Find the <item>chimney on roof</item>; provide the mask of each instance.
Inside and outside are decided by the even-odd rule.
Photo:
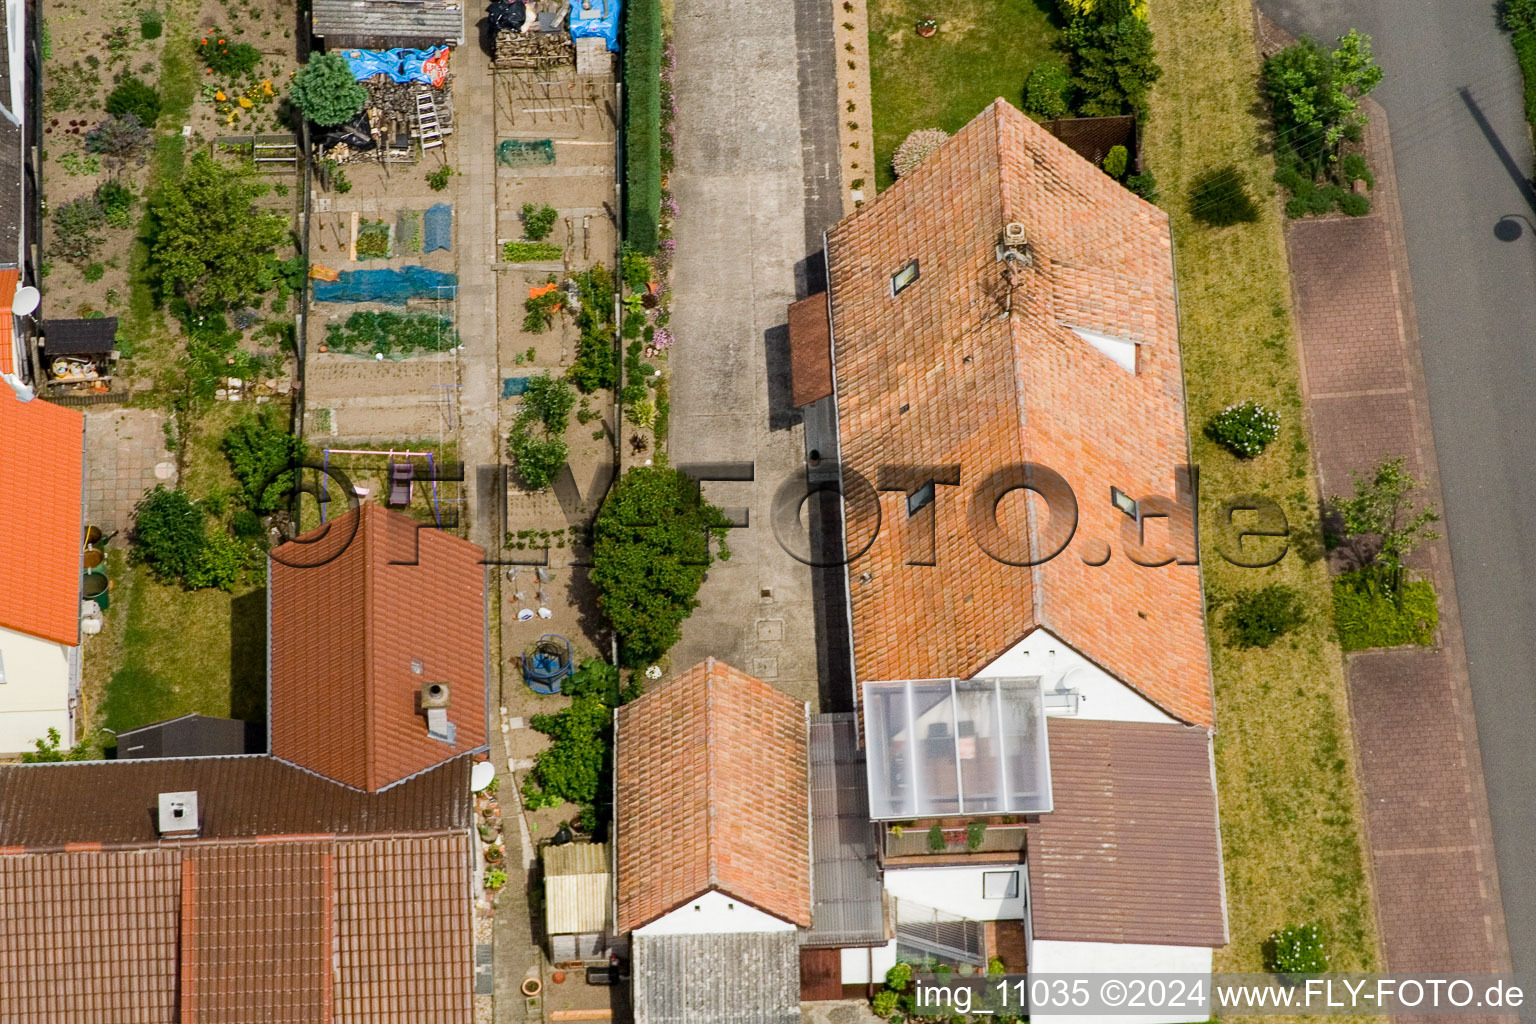
[[[160,793],[158,799],[158,833],[163,838],[195,838],[200,832],[197,796],[195,791]]]
[[[455,727],[448,721],[447,712],[449,704],[449,685],[445,682],[429,682],[423,684],[420,690],[420,705],[426,717],[429,737],[450,743],[454,742]]]

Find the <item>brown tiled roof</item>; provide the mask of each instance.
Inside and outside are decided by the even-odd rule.
[[[888,191],[831,229],[828,250],[841,455],[844,463],[878,484],[881,466],[960,466],[960,487],[943,486],[918,525],[925,531],[936,513],[936,565],[913,565],[904,495],[882,494],[884,522],[872,547],[849,568],[855,665],[860,680],[972,676],[1041,625],[1181,720],[1211,726],[1214,716],[1198,566],[1143,568],[1127,560],[1136,525],[1110,503],[1112,485],[1139,499],[1174,493],[1174,469],[1189,460],[1167,216],[1125,190],[1000,99]],[[1078,500],[1078,526],[1070,548],[1034,569],[1005,564],[984,552],[966,518],[973,488],[995,471],[1029,461],[1064,475]],[[1043,517],[1016,494],[1004,501],[998,515],[1009,537],[1035,539],[1012,555],[1042,557]],[[1033,258],[1007,285],[996,247],[1010,221],[1027,227]],[[1072,326],[1135,342],[1138,373],[1128,373],[1078,335]],[[893,297],[890,276],[912,259],[920,261],[918,280]],[[1191,524],[1177,518],[1147,532],[1187,537]],[[1107,542],[1114,549],[1107,565],[1093,567]]]
[[[10,1024],[68,1021],[72,1024],[175,1024],[179,1019],[176,996],[180,891],[180,853],[150,850],[106,853],[65,853],[37,856],[0,856],[0,1019]]]
[[[460,833],[433,837],[225,844],[194,841],[158,850],[0,855],[0,1019],[9,1024],[42,1024],[67,1019],[73,1024],[311,1024],[469,1024],[473,1019],[470,836]]]
[[[788,331],[790,350],[793,405],[800,408],[833,394],[829,323],[826,292],[820,292],[790,305],[788,313]]]
[[[810,926],[808,732],[808,706],[712,657],[618,711],[616,733],[618,912],[620,933],[640,927],[715,888],[770,914],[802,926]]]
[[[1048,730],[1055,808],[1027,830],[1028,865],[1034,937],[1038,939],[1220,947],[1227,942],[1221,853],[1209,736],[1203,729],[1173,724],[1113,722],[1052,718]]]
[[[457,755],[485,747],[487,683],[483,552],[479,547],[375,504],[368,503],[274,551],[271,567],[271,752],[276,756],[355,788],[377,791]],[[426,682],[448,682],[450,692],[448,718],[457,731],[452,744],[431,737],[418,704],[419,689]],[[422,673],[413,672],[413,659],[421,661]]]
[[[361,835],[463,829],[473,824],[469,793],[470,757],[464,756],[379,794],[355,791],[267,756],[254,756],[0,766],[0,848],[57,849],[68,843],[100,843],[108,845],[150,845],[157,842],[156,813],[158,793],[196,791],[203,838],[236,839],[276,835]]]

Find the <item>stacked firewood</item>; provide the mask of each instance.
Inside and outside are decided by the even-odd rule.
[[[575,45],[567,32],[530,32],[524,33],[501,31],[496,34],[494,67],[499,70],[539,70],[575,64]]]
[[[367,109],[375,131],[383,140],[392,142],[403,128],[407,134],[415,132],[417,115],[416,94],[422,86],[416,83],[396,83],[381,75],[376,75],[362,82],[369,95]],[[445,135],[452,131],[451,75],[442,89],[431,89],[440,128]]]

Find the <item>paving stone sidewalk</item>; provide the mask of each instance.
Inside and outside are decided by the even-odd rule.
[[[1448,545],[1440,539],[1414,555],[1418,569],[1433,579],[1440,598],[1439,647],[1372,651],[1348,656],[1348,680],[1367,808],[1367,827],[1387,969],[1397,972],[1498,972],[1511,970],[1476,725]],[[1379,105],[1366,101],[1371,121],[1366,141],[1377,180],[1371,215],[1359,218],[1333,217],[1291,222],[1286,237],[1300,337],[1304,390],[1323,495],[1350,494],[1352,471],[1369,471],[1385,458],[1403,455],[1411,472],[1427,482],[1425,498],[1443,509],[1386,116]]]

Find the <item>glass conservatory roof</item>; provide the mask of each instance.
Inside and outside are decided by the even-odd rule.
[[[873,819],[902,819],[950,815],[1043,813],[1053,809],[1040,679],[1011,677],[864,682],[863,691],[870,812]]]

